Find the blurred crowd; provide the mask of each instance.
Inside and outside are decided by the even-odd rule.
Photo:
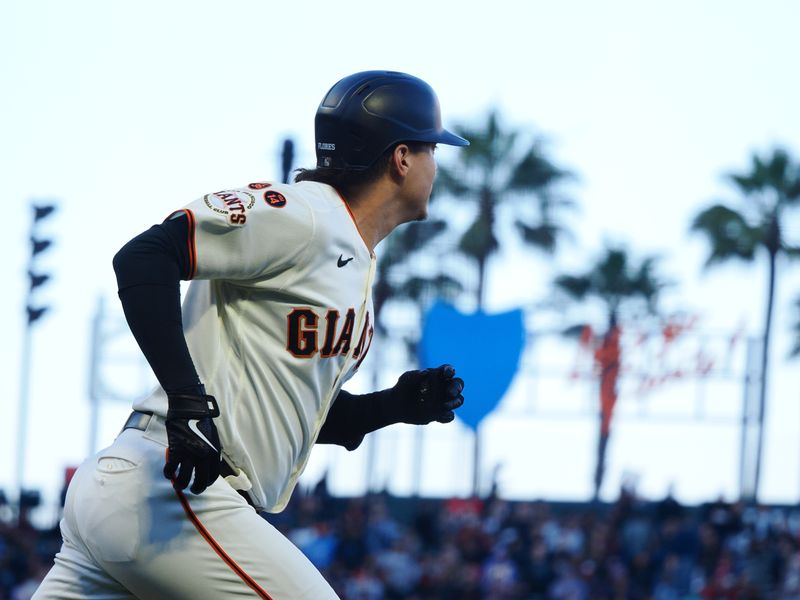
[[[0,509],[0,600],[29,600],[52,564],[53,559],[61,544],[61,538],[58,528],[38,529],[31,525],[25,512],[20,519],[7,505],[3,505]]]
[[[607,599],[618,600],[800,599],[800,507],[749,506],[719,500],[700,506],[684,507],[671,496],[656,502],[645,502],[627,489],[611,504],[573,504],[538,502],[509,502],[495,497],[439,500],[399,498],[381,494],[349,499],[331,497],[322,485],[307,493],[296,493],[286,512],[266,517],[299,547],[326,576],[343,600],[423,600],[532,599],[562,600]],[[0,523],[0,599],[22,600],[29,597],[61,544],[57,529],[37,530],[24,522]]]
[[[749,507],[720,500],[698,507],[684,507],[670,496],[658,502],[644,502],[625,489],[615,504],[607,505],[510,502],[495,498],[409,501],[379,496],[333,502],[322,493],[296,498],[288,512],[270,518],[320,568],[344,600],[411,599],[419,600],[528,599],[577,600],[588,599],[653,600],[702,599],[800,599],[800,509],[781,507]]]

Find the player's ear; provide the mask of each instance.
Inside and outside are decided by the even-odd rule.
[[[411,151],[408,145],[403,143],[399,143],[395,147],[392,153],[390,164],[390,168],[393,174],[402,177],[406,176],[409,168]]]

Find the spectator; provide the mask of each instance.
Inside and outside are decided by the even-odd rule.
[[[287,537],[303,552],[320,571],[327,569],[332,563],[337,550],[338,540],[329,523],[324,520],[316,523],[290,531]]]
[[[390,547],[403,535],[400,526],[397,521],[393,519],[389,513],[386,502],[384,497],[380,496],[372,499],[369,504],[369,513],[366,528],[366,541],[368,552],[377,552]]]
[[[514,593],[518,590],[520,581],[517,568],[513,561],[509,557],[504,545],[498,545],[493,550],[491,555],[484,564],[482,570],[481,586],[484,598],[491,598],[497,600],[505,600],[513,597]]]
[[[344,585],[344,592],[343,596],[349,600],[382,600],[384,597],[384,587],[380,580],[371,569],[364,566],[358,568],[349,576]]]
[[[391,598],[404,598],[417,588],[421,575],[421,568],[415,555],[414,546],[411,535],[404,535],[393,542],[392,547],[381,551],[376,556],[375,561],[379,573]]]
[[[550,587],[548,597],[553,600],[586,600],[588,597],[588,587],[580,575],[574,559],[569,559],[565,557],[557,562],[556,569],[556,578]]]

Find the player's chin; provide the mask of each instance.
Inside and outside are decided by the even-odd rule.
[[[429,196],[421,206],[420,206],[414,219],[416,221],[425,221],[428,217],[429,200]]]

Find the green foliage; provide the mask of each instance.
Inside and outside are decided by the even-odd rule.
[[[784,226],[787,210],[800,206],[800,164],[794,161],[785,149],[778,148],[763,157],[756,154],[752,155],[749,169],[740,173],[729,173],[726,178],[738,192],[734,206],[716,204],[697,213],[691,224],[691,230],[702,234],[709,243],[709,252],[705,265],[709,267],[735,259],[754,261],[759,248],[766,251],[768,274],[768,281],[764,337],[765,341],[764,366],[766,370],[766,354],[769,341],[776,281],[777,255],[783,255],[790,259],[800,257],[800,248],[789,243],[784,236]],[[800,349],[800,333],[797,333],[797,345]]]
[[[583,275],[561,275],[556,278],[555,283],[558,288],[569,296],[574,300],[580,301],[587,297],[590,291],[592,284],[591,277]]]
[[[470,192],[469,186],[458,176],[456,172],[452,172],[448,169],[441,166],[438,166],[431,199],[437,198],[444,193],[449,193],[455,196],[460,197],[466,195]]]
[[[417,302],[420,300],[431,300],[436,297],[452,298],[462,291],[463,288],[459,281],[445,274],[440,274],[429,278],[417,276],[412,276],[402,282],[397,288],[396,297],[408,299]]]
[[[657,310],[657,302],[660,291],[669,284],[656,271],[656,258],[651,256],[643,258],[638,265],[632,263],[627,251],[621,248],[609,247],[587,271],[577,274],[564,274],[555,278],[555,286],[573,300],[580,302],[593,297],[602,302],[606,308],[609,326],[616,323],[620,307],[625,303],[636,300],[644,302],[649,313],[655,314]]]
[[[800,165],[794,164],[786,149],[778,148],[766,160],[754,154],[751,160],[751,167],[749,172],[738,174],[732,173],[727,176],[739,189],[744,196],[755,196],[760,193],[777,194],[777,203],[796,204],[800,196]]]
[[[726,206],[718,204],[700,212],[694,219],[691,226],[692,231],[702,232],[711,242],[711,249],[705,265],[709,266],[734,258],[738,258],[748,261],[753,260],[757,248],[763,236],[761,227],[750,225],[742,214]]]
[[[387,328],[382,318],[384,305],[392,299],[409,301],[421,305],[426,298],[438,295],[450,297],[462,290],[460,284],[450,278],[440,275],[424,277],[409,271],[412,257],[419,252],[425,250],[431,242],[447,228],[445,221],[432,219],[427,221],[413,222],[398,228],[388,237],[380,247],[376,282],[373,288],[373,300],[375,312],[376,326],[381,333],[387,333]]]
[[[494,172],[503,162],[508,160],[514,148],[517,138],[517,131],[504,131],[499,122],[499,117],[496,110],[491,110],[487,117],[486,124],[483,128],[458,127],[456,132],[470,141],[470,145],[461,149],[459,156],[463,165],[470,170],[475,170],[485,174]]]
[[[773,256],[785,251],[788,256],[798,255],[797,248],[788,245],[781,234],[785,211],[800,204],[800,165],[795,164],[785,149],[776,149],[766,159],[756,155],[752,155],[750,169],[742,173],[731,173],[726,176],[739,193],[735,206],[716,204],[701,211],[692,221],[691,230],[703,234],[709,243],[709,254],[705,266],[711,266],[735,258],[752,261],[759,246]]]
[[[573,339],[577,341],[582,335],[585,328],[589,325],[586,323],[576,323],[578,324],[573,324],[567,327],[561,331],[561,335],[565,337]]]
[[[477,217],[462,236],[458,244],[458,249],[466,255],[477,260],[496,250],[499,246],[493,230],[488,220],[478,215]]]
[[[550,254],[555,251],[558,238],[566,232],[563,228],[549,223],[544,223],[537,225],[530,225],[518,219],[515,223],[523,238],[527,243],[541,248]]]
[[[525,242],[548,253],[554,252],[558,241],[567,231],[559,222],[560,210],[573,207],[575,203],[554,194],[555,187],[572,176],[569,172],[558,167],[548,158],[540,140],[531,140],[520,131],[504,129],[496,110],[489,112],[482,126],[456,128],[457,133],[470,141],[470,146],[459,149],[457,163],[451,166],[440,165],[435,190],[437,196],[442,193],[477,204],[478,208],[475,218],[459,240],[458,250],[477,263],[479,274],[478,302],[481,306],[487,260],[500,246],[496,228],[496,212],[500,204],[513,200],[538,209],[538,220],[531,222],[529,217],[516,219],[516,227]]]
[[[534,143],[520,161],[512,172],[507,186],[511,190],[526,192],[532,190],[546,189],[556,184],[563,178],[568,175],[564,170],[559,169],[549,160],[545,156],[540,143]]]

